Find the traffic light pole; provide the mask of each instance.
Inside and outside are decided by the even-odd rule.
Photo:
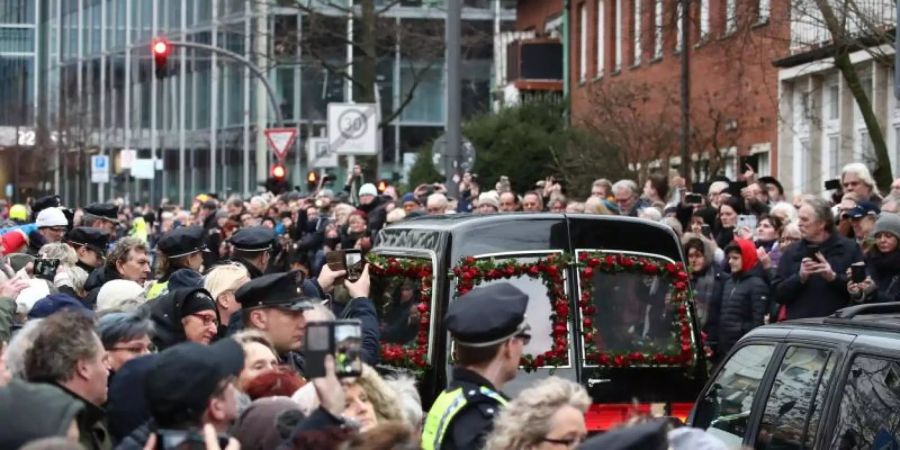
[[[184,41],[171,41],[170,45],[177,47],[191,48],[209,51],[236,61],[242,64],[246,67],[262,82],[267,92],[275,117],[276,127],[284,127],[284,119],[276,97],[275,92],[264,72],[250,60],[238,54],[219,47],[201,43]]]

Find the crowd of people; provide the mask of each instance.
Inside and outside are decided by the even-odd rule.
[[[248,198],[199,195],[188,209],[174,204],[132,206],[120,200],[71,208],[54,195],[21,204],[0,204],[0,363],[0,448],[54,449],[245,448],[449,449],[453,448],[526,449],[576,448],[690,448],[712,438],[692,430],[669,430],[667,424],[653,421],[587,441],[583,415],[590,401],[583,386],[552,376],[511,400],[500,391],[515,375],[522,350],[531,335],[523,314],[527,297],[509,284],[476,289],[451,305],[444,324],[456,340],[456,366],[450,386],[426,415],[413,377],[376,371],[383,334],[404,333],[386,328],[382,313],[370,298],[371,279],[366,268],[355,282],[325,262],[331,250],[370,250],[376,233],[387,225],[420,216],[530,212],[602,214],[638,217],[663,224],[681,239],[690,271],[698,320],[717,359],[754,327],[782,320],[824,316],[853,303],[900,301],[900,178],[883,197],[865,165],[851,163],[842,169],[839,190],[823,195],[799,195],[788,201],[779,180],[747,171],[736,181],[721,178],[687,187],[683,179],[652,175],[641,186],[633,180],[597,180],[582,201],[571,198],[552,176],[519,194],[504,176],[488,191],[474,173],[461,176],[456,199],[440,183],[419,185],[408,194],[362,182],[358,167],[341,190],[322,188],[313,193],[262,193]],[[338,379],[331,358],[324,377],[306,379],[303,346],[307,324],[337,319],[358,319],[361,331],[360,358],[365,365],[359,377]],[[643,442],[639,447],[617,446],[622,433],[624,442]],[[464,308],[467,303],[491,306]]]

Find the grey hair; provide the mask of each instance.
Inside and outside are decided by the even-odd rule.
[[[107,314],[100,318],[96,327],[104,348],[109,349],[117,343],[138,339],[145,336],[152,338],[154,327],[152,321],[143,313],[136,311],[132,312],[116,312]]]
[[[623,179],[618,181],[612,185],[612,193],[620,192],[626,189],[630,190],[633,196],[637,196],[639,193],[637,185],[635,181],[627,179]]]
[[[434,193],[429,196],[426,201],[426,205],[432,204],[436,207],[446,207],[449,201],[445,195],[441,193]]]
[[[724,181],[716,181],[711,183],[708,189],[709,192],[719,193],[723,192],[729,188],[729,183]]]
[[[400,396],[400,408],[405,421],[414,430],[418,430],[422,423],[424,415],[421,399],[415,378],[408,375],[398,375],[395,377],[390,377],[385,380],[388,386]]]
[[[841,180],[843,181],[844,177],[849,174],[854,174],[865,184],[873,190],[873,194],[877,194],[877,189],[875,181],[868,167],[862,163],[856,162],[854,163],[850,163],[844,166],[841,171]]]
[[[26,380],[25,371],[25,359],[26,355],[31,349],[38,333],[43,319],[32,319],[27,321],[21,329],[13,335],[5,350],[6,366],[13,377],[22,380]]]
[[[321,321],[330,322],[336,320],[335,314],[333,312],[324,302],[318,302],[314,304],[313,308],[304,312],[304,318],[308,321]]]
[[[43,258],[60,260],[60,264],[63,266],[70,265],[75,265],[78,261],[77,255],[74,249],[66,243],[49,243],[40,248],[39,253]]]
[[[495,421],[494,429],[485,446],[485,450],[517,450],[527,448],[540,442],[550,430],[552,415],[565,406],[571,406],[583,413],[587,411],[591,401],[584,387],[576,383],[559,377],[551,376],[540,381],[532,387],[524,390],[504,408]]]
[[[796,221],[797,217],[797,210],[792,204],[782,201],[774,204],[769,211],[769,215],[774,215],[778,216],[782,211],[787,219],[785,222],[787,223]]]
[[[25,355],[25,371],[28,381],[37,382],[45,381],[65,382],[73,378],[78,362],[95,358],[99,352],[103,352],[99,338],[94,329],[93,319],[79,311],[62,311],[54,314],[44,319],[40,328],[34,339],[32,347]]]
[[[813,212],[817,219],[825,223],[825,231],[832,234],[835,230],[835,223],[833,214],[829,202],[822,198],[813,196],[804,200],[803,204],[807,205],[813,209]]]

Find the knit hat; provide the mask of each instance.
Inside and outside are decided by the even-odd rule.
[[[197,289],[194,293],[186,298],[181,308],[181,316],[183,317],[203,311],[209,310],[216,311],[216,305],[208,292],[202,289]]]
[[[374,184],[370,183],[367,183],[362,185],[357,195],[360,197],[367,195],[374,196],[378,196],[377,190]]]
[[[499,199],[497,195],[490,192],[485,192],[480,194],[478,198],[478,205],[479,207],[483,205],[489,205],[493,207],[497,210],[499,209]]]
[[[144,291],[140,284],[130,280],[119,279],[106,282],[100,289],[97,296],[97,311],[112,310],[122,309],[131,306],[137,306],[142,300]]]
[[[52,207],[42,210],[38,215],[36,221],[38,228],[68,226],[68,221],[63,211],[59,208]]]
[[[893,234],[898,239],[900,239],[900,215],[886,212],[881,214],[876,223],[874,228],[873,235],[884,232]]]
[[[402,198],[401,204],[412,203],[419,204],[418,200],[413,193],[406,193]]]

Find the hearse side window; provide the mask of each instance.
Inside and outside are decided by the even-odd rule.
[[[896,448],[900,429],[900,363],[894,360],[871,356],[856,356],[846,378],[834,433],[830,447],[843,450],[885,448]]]
[[[755,445],[756,450],[787,450],[811,448],[815,441],[815,436],[825,391],[833,368],[833,361],[828,350],[792,346],[787,349],[771,389],[761,421]]]
[[[427,348],[427,340],[429,332],[431,301],[432,280],[431,275],[433,268],[429,259],[394,256],[379,256],[375,265],[370,267],[371,281],[371,298],[375,304],[381,328],[381,344],[394,344],[406,348]],[[382,355],[386,362],[391,363],[389,355]]]
[[[699,400],[696,409],[694,425],[721,439],[730,448],[739,448],[744,440],[754,398],[775,349],[774,345],[746,345],[735,352],[725,363],[703,399]]]

